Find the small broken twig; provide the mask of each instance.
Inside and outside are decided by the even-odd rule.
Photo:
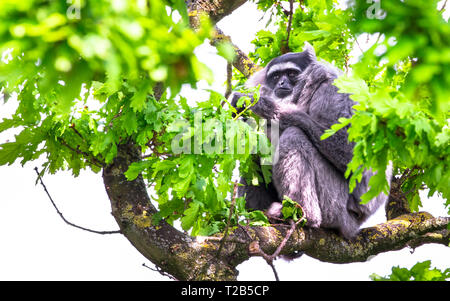
[[[226,69],[227,73],[226,86],[225,98],[227,98],[231,95],[232,91],[232,64],[231,62],[227,62],[227,66]]]
[[[272,269],[273,270],[276,281],[280,281],[279,280],[278,274],[273,264],[273,260],[277,257],[278,257],[280,253],[283,249],[299,223],[304,221],[303,217],[296,222],[292,221],[294,220],[289,220],[290,224],[290,228],[287,232],[285,237],[276,250],[272,255],[269,255],[262,251],[257,242],[251,246],[253,249],[253,253],[261,255]]]
[[[147,268],[151,270],[159,273],[163,276],[165,276],[173,280],[178,280],[171,275],[165,272],[160,268],[158,266],[154,266],[156,267],[156,269],[152,268],[144,263],[143,262],[142,266]]]
[[[43,188],[50,200],[53,206],[64,222],[69,225],[79,229],[93,233],[105,235],[106,234],[114,234],[121,233],[121,231],[120,230],[112,231],[98,231],[79,226],[68,221],[61,212],[60,212],[52,198],[45,185],[39,172],[37,166],[33,169],[35,170],[38,177],[38,179],[43,187]]]
[[[225,231],[225,233],[220,243],[219,248],[217,252],[217,257],[219,257],[224,244],[228,235],[230,224],[231,218],[233,214],[236,200],[237,187],[238,183],[236,182],[235,181],[233,189],[233,193],[231,202],[229,214]]]

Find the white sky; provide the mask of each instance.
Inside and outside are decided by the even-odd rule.
[[[100,235],[86,232],[66,225],[57,214],[41,186],[36,184],[35,166],[40,167],[41,161],[29,163],[22,167],[18,163],[0,168],[0,280],[170,280],[142,266],[143,263],[153,268],[152,263],[145,258],[120,234],[110,235]],[[389,274],[392,266],[410,267],[417,262],[431,259],[433,267],[444,269],[450,266],[450,248],[440,245],[428,245],[417,248],[413,253],[408,249],[381,254],[364,263],[340,264],[323,263],[305,255],[300,258],[290,262],[279,260],[274,262],[281,280],[368,280],[371,273],[383,275]],[[106,194],[100,174],[85,171],[77,178],[73,178],[69,172],[63,172],[56,175],[45,175],[44,181],[58,207],[68,220],[81,226],[98,230],[117,230],[118,226],[112,216],[109,200]],[[223,31],[232,37],[234,43],[247,53],[252,49],[251,40],[259,29],[264,27],[265,22],[258,22],[263,14],[254,10],[254,4],[248,3],[218,24]],[[202,61],[213,69],[216,81],[213,86],[215,90],[224,92],[225,70],[225,61],[216,55],[216,51],[210,46],[201,46],[197,53]],[[260,258],[253,258],[238,267],[240,271],[238,280],[275,280],[271,268]],[[425,202],[425,209],[436,216],[447,215],[441,200],[434,199]],[[0,104],[0,118],[10,116],[16,104],[9,101],[6,105]],[[385,221],[384,212],[381,211],[367,223],[371,225]],[[0,144],[10,138],[11,132],[0,134]],[[186,88],[183,92],[186,95],[198,95]],[[204,82],[199,88],[208,88]]]

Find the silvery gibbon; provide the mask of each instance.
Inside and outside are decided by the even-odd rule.
[[[360,198],[368,189],[368,182],[373,173],[365,169],[361,180],[350,194],[348,180],[344,175],[347,165],[351,161],[354,144],[348,142],[347,128],[344,128],[325,140],[320,139],[321,135],[342,117],[349,118],[354,114],[352,107],[355,103],[348,94],[340,93],[333,83],[340,71],[328,64],[317,61],[314,49],[306,42],[304,52],[284,54],[271,60],[266,67],[253,75],[247,82],[249,87],[261,85],[259,101],[250,108],[254,113],[272,122],[277,122],[280,130],[278,141],[270,141],[275,144],[277,159],[272,168],[272,183],[255,186],[247,184],[244,178],[240,178],[243,185],[238,188],[238,196],[245,195],[247,207],[261,210],[268,209],[268,214],[276,216],[281,216],[281,200],[287,196],[301,205],[309,227],[335,229],[346,238],[351,239],[357,235],[361,224],[387,200],[388,196],[382,193],[363,206]],[[235,92],[230,97],[231,104],[236,108],[239,98],[245,94]],[[386,170],[386,176],[389,184],[391,179],[392,169],[390,164]]]

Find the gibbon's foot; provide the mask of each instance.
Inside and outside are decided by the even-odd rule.
[[[275,202],[270,205],[270,206],[266,211],[266,215],[270,218],[281,219],[282,217],[282,203],[276,202]]]

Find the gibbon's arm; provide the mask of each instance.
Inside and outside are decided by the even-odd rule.
[[[262,96],[256,105],[250,108],[255,114],[265,118],[278,120],[281,131],[292,126],[301,128],[308,136],[314,145],[325,158],[329,161],[340,171],[344,173],[348,164],[352,158],[354,144],[348,142],[348,137],[347,128],[343,128],[331,136],[324,140],[319,139],[323,133],[335,123],[339,117],[345,117],[349,118],[351,115],[348,110],[344,110],[335,106],[329,105],[327,108],[331,114],[328,116],[322,112],[321,115],[325,116],[319,122],[293,104],[285,105],[282,107]],[[342,114],[336,115],[331,113],[336,111],[336,109],[341,109]],[[345,95],[340,96],[345,98]]]

